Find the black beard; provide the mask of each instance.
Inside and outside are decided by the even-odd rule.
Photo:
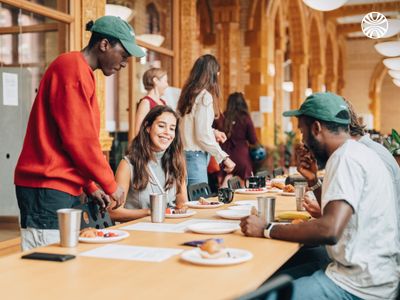
[[[310,150],[313,154],[317,162],[319,170],[324,169],[329,158],[326,151],[325,147],[321,145],[311,132],[309,132],[309,137],[307,141],[307,145]]]

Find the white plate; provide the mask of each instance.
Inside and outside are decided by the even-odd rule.
[[[105,233],[110,232],[118,234],[118,236],[112,237],[97,237],[93,238],[83,237],[79,237],[79,241],[81,242],[88,243],[105,243],[114,242],[127,238],[129,235],[129,233],[125,231],[113,229],[100,229],[97,231],[101,231]]]
[[[253,206],[252,205],[239,205],[235,206],[230,206],[226,208],[229,210],[235,210],[244,211],[248,211],[250,212]],[[253,207],[258,208],[258,205],[256,205]]]
[[[245,206],[256,206],[256,207],[258,206],[257,201],[258,200],[241,200],[237,201],[234,201],[233,203],[234,205]]]
[[[260,194],[268,192],[268,189],[266,188],[260,188],[260,190],[255,190],[244,188],[240,188],[242,189],[237,189],[236,188],[235,193],[242,194]]]
[[[190,225],[186,228],[189,230],[196,233],[209,234],[224,234],[233,232],[241,228],[239,226],[237,223],[209,222],[205,222],[203,223],[198,223]]]
[[[273,187],[275,188],[272,188],[268,189],[268,192],[271,193],[281,193],[282,191],[283,190]]]
[[[216,208],[221,206],[225,204],[221,202],[218,202],[218,204],[213,204],[205,205],[199,204],[199,201],[191,201],[186,203],[188,207],[193,208],[205,208],[203,209],[210,208]],[[215,202],[217,202],[216,200]]]
[[[197,212],[193,210],[187,210],[186,213],[181,213],[169,214],[165,214],[165,217],[168,218],[184,218],[192,216],[196,214]]]
[[[244,209],[240,210],[220,210],[216,212],[217,215],[223,218],[227,219],[238,220],[244,217],[246,217],[250,215],[251,210],[247,209],[248,210]]]
[[[216,259],[210,258],[203,258],[200,253],[200,249],[194,249],[186,251],[181,254],[181,259],[188,262],[195,264],[205,265],[218,266],[232,265],[242,263],[251,260],[253,256],[252,253],[246,250],[233,248],[226,248],[226,250],[230,255],[230,257],[214,258]]]
[[[285,196],[295,196],[295,193],[293,192],[281,192],[280,195]]]

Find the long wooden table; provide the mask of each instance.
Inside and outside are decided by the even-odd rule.
[[[0,259],[0,294],[2,299],[53,299],[64,300],[132,299],[233,299],[257,288],[299,249],[299,244],[261,238],[245,237],[239,230],[233,234],[219,235],[203,235],[191,233],[175,233],[130,231],[130,237],[117,243],[127,245],[192,249],[191,247],[181,246],[183,242],[199,239],[222,237],[227,247],[240,248],[251,251],[254,256],[252,260],[238,265],[216,267],[195,265],[182,261],[177,255],[161,263],[96,258],[79,256],[81,252],[102,246],[104,244],[87,244],[81,243],[75,248],[63,248],[58,245],[53,245],[36,249],[35,251],[76,254],[76,259],[61,263],[44,261],[22,260],[20,254],[11,255]],[[294,197],[276,196],[276,212],[296,209]],[[197,214],[191,218],[220,219],[215,214],[216,209],[197,209]],[[235,195],[235,200],[255,199],[257,195]],[[116,226],[120,227],[137,222],[150,221],[149,217]],[[165,219],[169,223],[178,223],[188,219]],[[227,208],[225,204],[221,209]]]

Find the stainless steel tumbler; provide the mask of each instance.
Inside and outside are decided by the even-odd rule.
[[[267,196],[259,196],[261,197],[257,197],[258,207],[258,216],[262,218],[267,224],[275,221],[275,202],[276,198],[275,197]]]
[[[165,213],[167,206],[167,195],[168,194],[165,193],[161,194],[150,194],[150,201],[151,217],[151,221],[154,223],[160,223],[164,222],[165,217]]]
[[[76,247],[78,243],[81,222],[81,218],[82,210],[78,209],[59,209],[57,211],[59,227],[60,235],[60,243],[62,247]]]

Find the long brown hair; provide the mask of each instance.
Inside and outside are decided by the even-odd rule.
[[[204,89],[205,89],[212,94],[213,98],[214,113],[219,116],[219,103],[220,91],[218,81],[218,73],[220,70],[220,66],[216,59],[213,55],[207,54],[202,56],[201,56],[196,60],[184,85],[178,102],[177,109],[181,116],[190,113],[194,104],[196,96]]]
[[[227,102],[227,107],[224,113],[224,131],[228,137],[232,136],[231,135],[233,126],[235,122],[240,122],[243,116],[249,116],[248,106],[245,100],[243,93],[236,92],[229,95]]]
[[[165,190],[170,189],[175,183],[177,188],[177,193],[181,193],[181,185],[185,177],[185,169],[186,171],[185,161],[183,155],[183,146],[179,132],[179,116],[168,106],[156,106],[147,114],[143,121],[138,134],[134,139],[128,149],[128,157],[133,167],[133,177],[132,181],[134,189],[139,190],[145,189],[149,182],[149,176],[148,162],[155,159],[154,153],[151,149],[152,143],[148,130],[159,116],[164,113],[172,113],[176,119],[175,138],[165,152],[161,160],[162,168],[167,175],[165,186]]]
[[[167,75],[167,71],[159,68],[150,68],[143,74],[143,78],[142,79],[144,87],[146,91],[150,91],[155,87],[153,79],[156,78],[160,80],[163,76]]]

